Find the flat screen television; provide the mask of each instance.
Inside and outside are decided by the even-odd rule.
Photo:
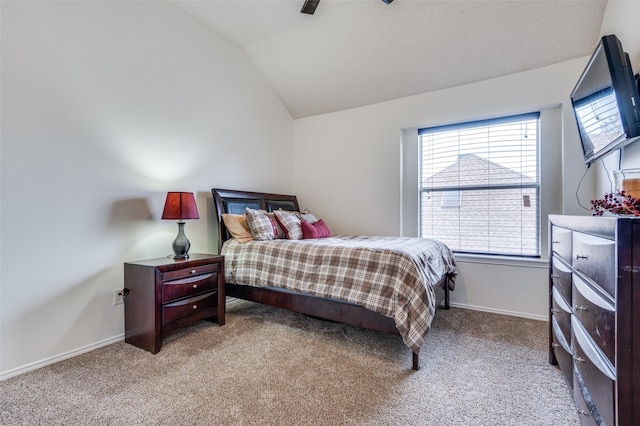
[[[640,138],[640,97],[628,55],[624,51],[618,38],[614,34],[602,37],[580,78],[571,94],[572,107],[577,122],[586,165],[590,164],[615,150]]]

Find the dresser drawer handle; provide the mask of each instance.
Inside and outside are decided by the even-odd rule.
[[[554,342],[555,343],[553,343],[550,345],[554,348],[556,348],[560,347],[560,344]]]
[[[193,284],[192,288],[193,287],[195,289],[199,286],[197,284]]]
[[[575,305],[574,309],[577,311],[588,311],[588,307],[586,306]]]
[[[585,260],[589,257],[582,255],[576,255],[576,260]]]
[[[551,278],[559,278],[561,277],[557,274],[551,274]]]
[[[191,274],[195,274],[197,271],[194,269],[193,268],[190,272]]]
[[[586,410],[579,409],[581,410],[577,410],[578,414],[585,416],[589,416],[591,415],[590,413],[585,411]]]
[[[560,241],[556,240],[552,241],[552,244],[560,244]]]
[[[553,308],[551,308],[551,312],[554,313],[560,313],[563,311]]]
[[[575,356],[573,357],[576,362],[582,363],[586,361],[584,358],[577,356]]]
[[[196,310],[197,309],[197,305],[193,305],[193,309]]]

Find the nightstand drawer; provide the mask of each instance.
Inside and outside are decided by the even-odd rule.
[[[189,276],[185,278],[169,281],[164,281],[162,284],[162,299],[164,303],[176,299],[189,296],[193,296],[201,293],[217,289],[218,283],[218,273],[216,272],[199,275]],[[209,267],[213,265],[205,265]]]
[[[183,278],[190,276],[218,271],[218,265],[219,264],[215,263],[208,264],[180,269],[162,273],[162,280],[164,281],[171,280]]]
[[[217,313],[218,299],[218,291],[208,293],[190,298],[181,300],[173,303],[167,304],[162,307],[162,324],[166,327],[184,319],[191,321],[207,318]]]
[[[572,263],[575,269],[579,271],[592,280],[613,298],[616,298],[615,289],[616,278],[615,269],[615,241],[577,232],[573,232],[573,239],[574,246]]]

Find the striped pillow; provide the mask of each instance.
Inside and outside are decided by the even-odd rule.
[[[251,209],[247,206],[246,211],[246,218],[248,226],[254,239],[260,241],[276,239],[277,234],[277,228],[274,220],[267,216],[264,211]]]
[[[287,211],[281,210],[275,210],[274,213],[277,220],[281,227],[283,228],[286,235],[287,239],[294,240],[298,240],[303,238],[303,234],[301,224],[301,218],[295,213]]]
[[[313,223],[307,222],[303,220],[301,223],[301,227],[303,232],[303,238],[306,239],[323,238],[327,238],[331,236],[331,232],[325,222],[321,219]]]

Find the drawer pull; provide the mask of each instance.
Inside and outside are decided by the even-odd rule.
[[[554,313],[560,313],[563,311],[553,308],[551,308],[551,312]]]
[[[551,278],[559,278],[561,277],[557,274],[551,274]]]
[[[585,260],[589,257],[582,255],[578,255],[580,254],[576,255],[576,260]]]
[[[195,274],[197,271],[194,269],[193,268],[190,272],[191,274]]]
[[[588,307],[586,306],[575,305],[574,309],[577,311],[588,311]]]
[[[550,345],[554,348],[556,348],[560,347],[560,344],[554,342],[555,343],[553,343]]]
[[[551,242],[553,243],[551,244],[560,244],[560,241],[555,240]]]
[[[193,305],[193,309],[196,310],[197,309],[197,305]]]
[[[193,284],[192,288],[193,287],[195,289],[199,286],[197,284]]]
[[[578,414],[585,416],[589,416],[592,415],[588,412],[584,410],[580,409],[581,410],[577,410]]]
[[[575,361],[581,363],[585,362],[585,359],[581,357],[577,356],[575,356],[573,357]]]

